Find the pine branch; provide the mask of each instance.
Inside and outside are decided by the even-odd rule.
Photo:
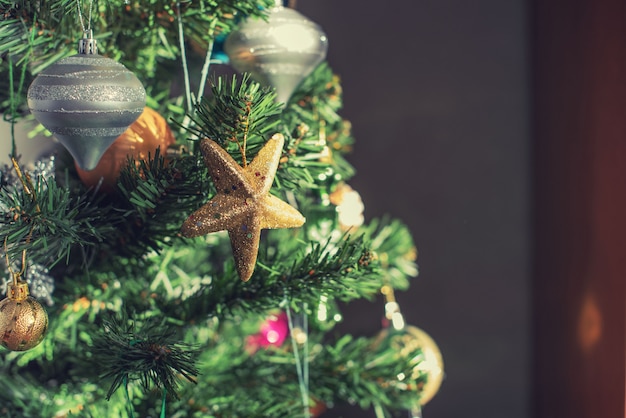
[[[193,359],[197,354],[197,350],[190,346],[177,341],[174,330],[169,327],[161,320],[154,318],[147,320],[139,327],[136,319],[118,318],[114,317],[104,321],[103,327],[104,331],[94,343],[95,353],[104,370],[101,374],[101,378],[113,380],[106,396],[108,400],[121,385],[137,379],[146,391],[153,385],[177,399],[177,388],[179,375],[196,384],[198,372]]]
[[[284,299],[289,300],[295,308],[305,302],[315,307],[322,295],[331,295],[337,299],[345,301],[363,297],[372,298],[382,287],[377,261],[361,238],[346,239],[337,244],[330,242],[313,244],[308,252],[303,254],[303,244],[296,245],[291,248],[284,244],[287,240],[278,238],[284,245],[269,248],[259,254],[259,264],[254,277],[247,283],[238,279],[231,262],[223,273],[213,276],[210,283],[179,305],[168,303],[161,303],[164,315],[186,322],[199,320],[204,317],[228,318],[239,315],[259,314],[273,308],[278,308]],[[289,238],[296,244],[300,241]]]
[[[151,250],[158,250],[175,239],[181,224],[189,212],[199,206],[203,198],[200,189],[206,180],[205,169],[192,157],[175,159],[166,164],[165,159],[157,152],[155,156],[139,162],[131,160],[121,174],[118,194],[105,195],[95,190],[86,191],[76,187],[67,175],[63,185],[58,184],[59,180],[34,177],[35,194],[27,194],[19,187],[6,187],[0,190],[0,224],[4,226],[0,232],[1,240],[7,239],[12,258],[25,248],[34,255],[33,261],[44,263],[50,267],[62,260],[70,263],[70,256],[76,256],[75,260],[82,264],[97,252],[104,258],[116,253],[141,255]]]
[[[369,224],[359,229],[359,230],[370,243],[372,251],[376,253],[385,275],[385,279],[390,286],[397,290],[406,290],[409,286],[409,278],[414,277],[418,275],[418,268],[415,262],[417,257],[417,251],[411,234],[407,226],[399,220],[390,218],[387,216],[380,219],[373,219]]]
[[[0,384],[0,413],[3,417],[16,418],[61,417],[67,416],[86,417],[104,416],[109,417],[129,418],[127,406],[121,393],[110,402],[106,401],[102,393],[102,389],[98,382],[92,383],[83,381],[69,382],[62,382],[52,379],[46,382],[19,374],[13,374],[10,379],[1,379]]]
[[[0,208],[4,213],[0,220],[1,229],[0,237],[9,244],[10,258],[16,259],[21,251],[26,249],[34,262],[44,263],[51,267],[63,259],[68,260],[73,246],[88,247],[101,243],[105,234],[114,229],[114,225],[101,225],[99,217],[104,215],[95,208],[96,197],[87,195],[73,196],[68,189],[60,186],[53,180],[47,181],[38,177],[34,183],[34,195],[25,192],[23,188],[0,188]]]
[[[386,344],[378,337],[373,339],[344,336],[333,345],[326,344],[314,361],[311,378],[315,383],[313,393],[330,403],[339,403],[356,402],[363,410],[376,405],[390,417],[392,411],[409,410],[419,398],[419,389],[426,381],[427,375],[417,367],[424,360],[421,349],[416,346],[400,353],[395,347]]]
[[[279,121],[280,106],[274,102],[275,94],[267,88],[262,88],[260,84],[250,80],[249,75],[244,75],[240,80],[235,76],[227,83],[221,77],[211,83],[211,96],[205,96],[195,107],[195,114],[189,116],[195,124],[186,129],[198,138],[208,138],[218,143],[228,150],[236,161],[243,165],[243,160],[250,161],[262,146],[269,136],[273,134]]]
[[[365,228],[358,237],[309,244],[302,237],[308,234],[306,228],[297,235],[288,230],[268,231],[262,243],[255,275],[247,284],[239,280],[233,264],[229,240],[226,234],[214,234],[198,239],[178,243],[165,251],[138,260],[114,262],[113,265],[124,265],[124,270],[118,277],[131,277],[139,290],[146,288],[153,292],[155,300],[164,315],[180,322],[199,321],[206,317],[229,318],[239,315],[259,314],[279,305],[286,296],[297,306],[305,302],[316,307],[322,295],[332,295],[333,299],[348,301],[361,297],[370,298],[378,293],[383,284],[390,283],[395,289],[404,289],[408,284],[408,278],[416,273],[413,260],[414,246],[405,226],[397,221],[374,221],[370,227]],[[108,275],[101,280],[92,272],[90,278],[78,276],[75,280],[83,282],[92,280],[95,286],[108,282]],[[138,300],[138,309],[146,302]],[[380,269],[383,262],[386,269]]]
[[[273,416],[298,416],[301,410],[294,356],[288,344],[250,353],[244,350],[242,341],[251,328],[238,323],[226,324],[218,329],[207,324],[198,323],[187,330],[188,336],[201,343],[204,349],[197,358],[198,372],[203,377],[194,385],[179,386],[178,394],[182,400],[169,402],[169,410],[206,416],[250,417]],[[333,404],[357,401],[363,409],[373,405],[388,411],[407,409],[418,398],[421,385],[425,382],[425,376],[417,366],[423,359],[418,346],[399,353],[395,346],[377,337],[373,339],[344,337],[334,343],[322,342],[321,335],[309,334],[310,386],[312,401]],[[18,402],[30,391],[38,391],[39,409],[51,412],[46,416],[52,416],[70,408],[96,414],[109,410],[121,411],[118,416],[126,416],[124,397],[116,393],[108,403],[103,401],[107,394],[104,387],[94,387],[83,378],[89,364],[97,363],[105,376],[121,376],[118,381],[124,382],[124,376],[142,376],[144,372],[149,386],[155,376],[146,370],[156,367],[162,350],[154,350],[155,346],[180,349],[175,356],[181,360],[182,377],[189,374],[193,367],[187,362],[197,352],[176,340],[158,320],[152,320],[160,326],[132,329],[125,320],[112,325],[106,320],[104,335],[95,336],[94,347],[83,346],[82,355],[88,364],[64,379],[58,375],[51,375],[64,390],[48,398],[37,383],[21,383],[19,396],[11,397],[11,391],[1,391],[0,398],[8,397],[5,407],[30,408],[26,402]],[[137,412],[142,416],[154,415],[153,403],[148,400],[155,395],[132,384],[128,388],[136,400]],[[68,370],[64,358],[57,355],[59,362],[53,365],[60,370]],[[137,341],[153,342],[140,348]],[[53,401],[63,395],[64,405]],[[172,384],[178,377],[170,374]],[[39,382],[47,378],[40,374]]]
[[[319,402],[331,405],[357,402],[364,409],[375,404],[390,415],[391,411],[399,411],[409,409],[419,396],[418,388],[425,380],[425,376],[415,368],[422,360],[420,348],[415,348],[401,355],[392,347],[382,347],[378,339],[344,337],[333,344],[310,338],[310,407]],[[232,417],[301,416],[302,407],[296,375],[294,354],[290,349],[281,347],[258,351],[251,355],[246,354],[239,346],[222,344],[209,351],[211,358],[203,358],[206,374],[196,387],[185,387],[190,391],[185,394],[192,402],[173,404],[172,408],[190,413],[202,412],[203,416]],[[398,381],[398,375],[408,376],[402,381]]]
[[[122,232],[121,236],[115,237],[115,242],[125,242],[124,250],[143,255],[148,249],[158,250],[172,241],[178,233],[180,226],[188,214],[201,204],[203,196],[199,191],[206,180],[206,169],[193,157],[183,157],[166,162],[158,149],[153,159],[150,155],[146,161],[135,161],[131,159],[122,171],[118,183],[121,200],[119,204],[127,229]]]
[[[120,182],[120,194],[107,196],[94,191],[78,192],[67,181],[65,186],[60,185],[52,178],[47,180],[40,177],[34,178],[35,194],[27,194],[19,187],[6,187],[0,190],[0,208],[3,213],[0,222],[3,227],[0,233],[0,238],[7,240],[12,259],[24,248],[33,254],[33,261],[43,263],[51,267],[64,260],[68,263],[72,254],[82,263],[91,258],[94,251],[108,256],[112,253],[123,252],[140,255],[168,244],[175,238],[181,223],[189,212],[200,204],[202,197],[198,189],[206,177],[192,157],[178,159],[166,164],[164,159],[157,153],[154,158],[136,163],[132,160],[122,172]]]
[[[281,169],[277,178],[277,186],[289,189],[320,189],[330,193],[339,182],[347,180],[354,175],[354,169],[343,156],[351,150],[353,141],[350,130],[350,124],[339,116],[337,112],[341,106],[341,89],[338,78],[326,63],[322,63],[306,78],[294,93],[288,105],[280,116],[285,130],[289,132],[287,147],[288,151],[281,161]]]

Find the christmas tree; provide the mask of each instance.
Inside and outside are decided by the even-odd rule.
[[[435,343],[421,329],[405,324],[393,290],[405,290],[417,272],[415,247],[408,229],[397,219],[378,219],[363,225],[363,203],[348,183],[355,171],[346,158],[353,144],[349,123],[338,114],[342,105],[340,81],[324,60],[328,42],[322,29],[292,8],[271,0],[167,1],[0,0],[1,111],[11,126],[9,163],[0,166],[0,225],[6,296],[0,303],[1,358],[0,413],[11,417],[192,417],[309,417],[332,413],[332,407],[346,402],[373,409],[380,418],[409,413],[421,417],[421,407],[438,391],[444,367]],[[334,328],[346,303],[359,298],[372,299],[382,292],[386,300],[384,311],[388,326],[377,336],[338,335]],[[31,162],[22,159],[15,126],[37,119],[35,131],[61,143]]]

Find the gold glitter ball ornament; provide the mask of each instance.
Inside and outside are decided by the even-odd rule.
[[[46,333],[48,326],[48,317],[47,313],[41,304],[34,298],[29,296],[28,285],[24,282],[19,282],[16,284],[10,283],[8,286],[7,297],[0,302],[0,343],[6,348],[13,351],[26,351],[38,345],[43,339]]]
[[[397,351],[399,356],[406,357],[417,349],[421,349],[421,354],[412,359],[414,365],[411,376],[401,376],[403,380],[408,379],[407,383],[412,379],[416,379],[425,374],[426,378],[425,383],[420,383],[416,389],[419,394],[419,402],[422,406],[429,402],[438,392],[441,386],[444,376],[444,367],[443,358],[440,349],[432,338],[423,330],[415,326],[407,325],[403,329],[397,330],[392,328],[388,330],[383,330],[379,335],[377,340],[378,344],[384,344],[389,346]]]
[[[292,228],[302,226],[306,219],[293,207],[269,193],[282,152],[284,137],[280,134],[275,134],[263,147],[251,163],[243,168],[218,144],[208,138],[201,141],[200,146],[208,170],[217,191],[216,195],[208,202],[188,217],[182,226],[181,232],[184,237],[194,237],[223,230],[228,231],[238,274],[243,281],[248,281],[253,273],[256,263],[260,239],[261,229]]]

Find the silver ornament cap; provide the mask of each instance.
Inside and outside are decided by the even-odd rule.
[[[248,18],[234,31],[228,36],[224,44],[224,50],[228,56],[233,67],[240,72],[248,72],[258,82],[275,88],[278,102],[286,103],[297,86],[325,59],[328,46],[328,40],[321,27],[297,11],[283,6],[281,1],[277,1],[277,5],[268,11],[268,20]]]
[[[135,75],[120,63],[98,54],[96,44],[90,33],[86,33],[85,37],[80,41],[78,54],[62,59],[38,74],[30,86],[27,94],[28,106],[34,117],[56,137],[72,155],[78,165],[85,170],[93,170],[106,150],[139,116],[145,107],[146,95],[144,87]]]

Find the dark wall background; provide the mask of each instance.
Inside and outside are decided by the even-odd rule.
[[[369,0],[300,0],[296,8],[323,27],[329,38],[329,63],[342,78],[344,90],[344,116],[352,122],[357,144],[351,159],[358,173],[350,184],[362,194],[368,219],[388,213],[406,222],[412,231],[419,251],[420,276],[414,280],[410,291],[397,295],[408,322],[429,332],[439,344],[445,358],[446,378],[439,394],[424,409],[424,418],[526,418],[530,416],[530,216],[530,157],[528,94],[527,13],[525,0],[433,0],[376,2]],[[345,312],[344,329],[354,333],[372,335],[379,332],[384,303],[380,300],[373,306],[368,302],[353,304]],[[346,407],[327,413],[324,417],[374,417],[373,413]]]

